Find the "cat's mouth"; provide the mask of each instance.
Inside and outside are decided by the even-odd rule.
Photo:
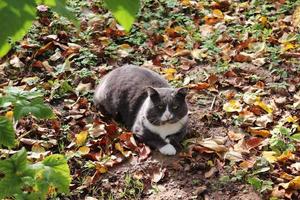
[[[159,125],[164,125],[176,123],[176,120],[172,119],[164,121],[161,121]]]

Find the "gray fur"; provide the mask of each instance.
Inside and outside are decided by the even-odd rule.
[[[171,88],[167,81],[158,74],[150,70],[132,65],[126,65],[112,71],[101,80],[95,91],[94,98],[95,105],[104,113],[124,123],[127,128],[133,131],[137,137],[150,146],[159,149],[163,154],[174,155],[174,148],[169,147],[173,145],[177,148],[179,143],[183,138],[186,133],[187,121],[187,114],[188,110],[185,98],[187,90],[183,88],[177,89]]]

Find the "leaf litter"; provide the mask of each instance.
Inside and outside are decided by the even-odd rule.
[[[70,196],[75,199],[93,198],[136,199],[263,199],[274,198],[299,199],[300,116],[299,31],[299,1],[293,1],[201,1],[197,2],[188,0],[176,1],[145,1],[143,8],[130,34],[126,34],[100,4],[92,1],[82,2],[80,8],[75,0],[68,5],[81,17],[81,31],[80,35],[69,23],[50,12],[49,8],[39,7],[39,18],[25,38],[0,63],[0,89],[13,85],[28,90],[34,88],[43,91],[45,101],[51,104],[57,119],[39,121],[33,118],[20,119],[17,128],[17,136],[21,145],[29,149],[29,159],[38,159],[43,156],[58,152],[68,156],[73,178]],[[101,77],[117,66],[126,63],[139,64],[161,73],[174,86],[185,86],[191,89],[188,98],[191,114],[190,132],[183,144],[185,149],[176,157],[163,157],[143,144],[136,141],[131,133],[96,111],[92,104],[92,90]],[[12,117],[13,113],[1,110],[1,114]]]

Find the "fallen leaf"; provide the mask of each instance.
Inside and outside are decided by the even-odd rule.
[[[217,168],[215,167],[211,167],[209,171],[205,172],[204,177],[207,178],[205,179],[210,178],[218,172]]]
[[[268,113],[271,114],[273,112],[273,108],[270,106],[259,100],[258,99],[255,103],[255,105],[259,106],[260,107]]]
[[[243,156],[242,156],[241,152],[238,152],[232,149],[229,150],[229,151],[224,154],[224,159],[232,161],[237,162],[244,160]]]
[[[296,177],[289,182],[287,183],[280,183],[279,185],[283,187],[284,189],[288,189],[299,190],[300,188],[300,176],[298,176]]]
[[[243,169],[249,169],[253,168],[254,164],[255,166],[256,160],[257,159],[252,159],[248,160],[245,160],[240,163],[239,166],[240,167]]]
[[[245,137],[245,134],[240,133],[236,133],[232,131],[229,131],[227,134],[230,140],[235,141],[237,141]]]
[[[97,163],[95,169],[96,167],[96,170],[102,174],[106,173],[108,170],[109,169],[105,166],[101,164]]]
[[[152,176],[152,182],[157,183],[162,180],[165,176],[166,170],[166,168],[160,169],[162,168],[157,168],[157,169],[153,171]]]
[[[225,145],[221,145],[219,144],[215,141],[211,139],[207,139],[207,140],[197,142],[198,144],[202,146],[213,150],[217,152],[223,152],[227,151],[227,147]]]
[[[257,129],[249,127],[248,130],[253,136],[257,136],[258,134],[258,136],[267,137],[271,135],[270,131],[268,130],[261,129]]]
[[[280,178],[290,181],[294,178],[294,176],[289,174],[285,172],[281,172],[283,173],[280,173]]]
[[[297,6],[292,16],[292,23],[294,27],[296,27],[300,28],[300,6]]]
[[[139,156],[139,160],[142,161],[146,160],[149,156],[151,152],[151,150],[148,146],[144,145],[143,146],[138,148]]]
[[[83,146],[79,148],[78,151],[80,154],[85,155],[89,153],[90,152],[90,148],[86,146]]]
[[[273,122],[273,118],[272,115],[268,114],[264,115],[261,116],[256,118],[255,124],[260,127],[265,128],[269,125],[268,124]]]
[[[116,149],[121,152],[123,156],[128,157],[131,155],[131,151],[125,151],[123,147],[122,147],[120,143],[115,143],[115,149]]]
[[[262,157],[266,159],[269,163],[273,163],[277,161],[277,157],[275,156],[277,153],[273,151],[263,151],[262,153]]]
[[[265,24],[266,26],[268,22],[268,18],[265,16],[261,16],[259,19],[260,23],[265,26]]]
[[[163,72],[165,75],[166,79],[170,81],[170,80],[174,80],[175,79],[174,74],[178,71],[176,69],[172,68],[166,68],[168,69],[164,69]]]
[[[87,139],[88,133],[87,131],[81,131],[80,133],[75,135],[75,139],[76,138],[75,142],[77,146],[81,146],[84,145]]]
[[[291,168],[293,168],[298,171],[300,172],[300,162],[295,162],[297,163],[293,163],[291,166]]]
[[[227,112],[238,112],[242,111],[242,105],[238,102],[240,101],[234,100],[230,100],[230,101],[224,104],[223,106],[223,110]]]
[[[210,84],[203,82],[205,83],[201,83],[193,84],[188,85],[188,88],[193,89],[200,90],[198,91],[206,89],[210,87]]]
[[[277,156],[277,161],[284,162],[286,162],[288,160],[292,160],[296,157],[295,156],[291,151],[286,151],[288,152],[283,152],[278,158]]]
[[[212,13],[214,17],[222,19],[224,18],[224,16],[221,10],[217,9],[214,9]]]
[[[245,141],[245,143],[247,147],[249,150],[257,147],[264,141],[264,139],[256,137],[253,137]]]

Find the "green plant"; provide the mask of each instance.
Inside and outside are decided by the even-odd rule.
[[[23,36],[27,33],[33,22],[36,16],[36,6],[40,4],[44,4],[51,7],[54,11],[61,15],[66,17],[79,27],[79,23],[73,13],[66,9],[66,0],[21,0],[23,1],[15,0],[2,0],[0,3],[0,21],[5,22],[11,22],[9,23],[1,23],[0,26],[1,31],[0,44],[0,57],[3,57],[11,48],[13,44],[23,38]],[[116,19],[124,28],[128,32],[131,28],[132,25],[139,10],[140,4],[140,0],[105,0],[106,5],[111,11]]]
[[[50,118],[54,116],[54,115],[50,107],[43,102],[43,94],[38,91],[24,91],[14,87],[10,87],[5,90],[5,96],[0,96],[0,107],[1,107],[7,110],[12,106],[13,107],[12,114],[13,112],[12,120],[4,116],[0,117],[0,129],[2,130],[0,133],[0,144],[8,147],[12,147],[15,143],[14,134],[13,122],[17,122],[20,118],[31,114],[37,118],[42,119]]]
[[[11,157],[5,160],[0,160],[0,173],[4,175],[0,180],[0,199],[6,198],[27,199],[45,199],[49,196],[54,196],[58,193],[69,193],[69,185],[71,181],[70,172],[66,159],[61,155],[51,155],[45,158],[43,161],[32,164],[27,163],[27,153],[24,148],[18,152]]]
[[[121,197],[122,197],[130,199],[134,199],[140,196],[144,188],[144,184],[139,180],[134,178],[128,174],[126,174],[125,179],[125,183],[123,191],[121,193]]]

